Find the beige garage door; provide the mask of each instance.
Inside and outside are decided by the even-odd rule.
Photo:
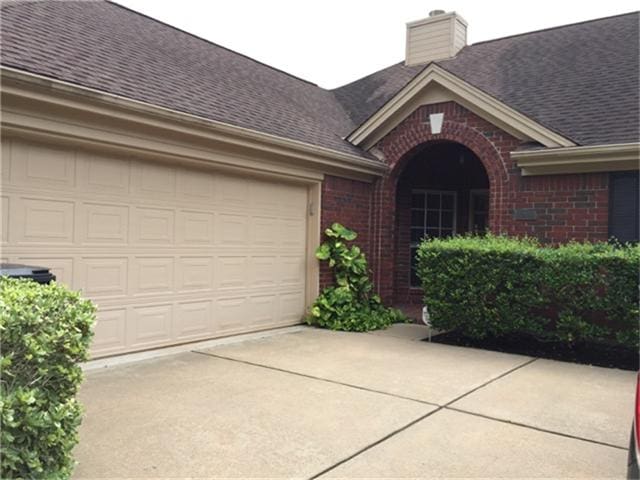
[[[100,307],[92,353],[95,357],[298,323],[305,308],[306,219],[307,187],[294,184],[124,158],[119,158],[4,138],[2,162],[2,260],[50,266],[60,281],[80,290]]]

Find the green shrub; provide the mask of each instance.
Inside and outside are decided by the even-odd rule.
[[[387,327],[393,323],[407,320],[399,310],[384,307],[379,296],[373,293],[373,285],[368,276],[369,270],[365,256],[356,245],[348,246],[347,242],[357,239],[357,233],[335,222],[325,233],[327,240],[316,250],[316,257],[322,261],[326,261],[334,273],[335,285],[324,289],[314,303],[309,314],[306,318],[307,323],[334,330],[357,331],[368,331]]]
[[[0,277],[0,333],[2,337],[0,399],[2,455],[0,461],[0,478],[69,478],[75,463],[70,453],[77,442],[77,430],[81,420],[81,408],[75,397],[82,378],[82,371],[78,363],[87,359],[88,347],[91,340],[95,309],[91,302],[57,284],[41,285],[29,280]]]
[[[487,235],[483,237],[455,237],[447,239],[431,239],[423,242],[418,251],[418,273],[424,292],[424,300],[429,309],[434,328],[444,330],[457,330],[470,337],[499,336],[516,332],[528,333],[542,339],[557,340],[573,343],[586,340],[616,343],[633,347],[638,346],[638,271],[640,264],[640,247],[615,245],[604,243],[571,243],[557,247],[542,247],[534,240]]]

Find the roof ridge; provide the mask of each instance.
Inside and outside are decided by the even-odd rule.
[[[625,13],[612,15],[608,16],[566,24],[534,30],[526,32],[504,36],[489,40],[485,40],[468,45],[465,47],[472,47],[474,46],[508,39],[518,37],[540,33],[558,29],[566,28],[579,25],[596,22],[610,19],[624,16],[638,14],[639,10]]]
[[[278,68],[244,54],[236,51],[212,41],[190,32],[153,17],[142,12],[137,11],[124,5],[122,5],[113,0],[101,0],[120,8],[126,10],[135,14],[146,18],[150,20],[168,27],[172,29],[214,46],[225,50],[236,55],[243,57],[253,62],[290,77],[296,80],[303,82],[321,89],[326,90],[315,83],[297,76]]]

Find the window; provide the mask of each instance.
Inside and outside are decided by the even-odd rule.
[[[478,233],[485,233],[487,229],[489,205],[489,192],[486,190],[470,190],[469,213],[469,232]]]
[[[615,238],[621,242],[639,242],[639,172],[635,171],[633,172],[616,172],[610,174],[609,221],[609,237]]]
[[[457,197],[455,191],[417,190],[412,190],[410,238],[411,270],[410,275],[410,285],[417,288],[420,284],[416,271],[416,258],[417,248],[421,240],[426,237],[444,237],[453,235],[456,230],[456,204]]]

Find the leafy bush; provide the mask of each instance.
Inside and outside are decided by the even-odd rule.
[[[457,330],[472,338],[503,335],[516,332],[528,333],[543,339],[564,341],[570,343],[588,340],[620,344],[636,348],[638,344],[638,271],[640,264],[640,247],[615,245],[604,243],[571,243],[557,247],[542,247],[534,240],[487,235],[483,237],[460,237],[424,240],[418,251],[418,272],[434,328],[444,330]]]
[[[310,314],[306,317],[307,323],[334,330],[357,331],[368,331],[387,327],[394,322],[405,321],[404,315],[398,310],[385,307],[382,303],[379,296],[373,293],[373,285],[368,276],[369,270],[365,256],[356,245],[349,246],[345,243],[357,239],[357,233],[337,223],[324,232],[328,240],[316,250],[316,257],[322,261],[327,261],[334,274],[336,285],[325,288],[313,304]]]
[[[91,302],[57,284],[41,285],[29,280],[0,277],[0,332],[2,336],[0,395],[2,457],[0,461],[0,478],[69,478],[75,463],[70,453],[77,442],[77,430],[81,420],[81,407],[75,398],[82,376],[82,371],[78,363],[87,359],[88,346],[91,340],[95,309]]]

